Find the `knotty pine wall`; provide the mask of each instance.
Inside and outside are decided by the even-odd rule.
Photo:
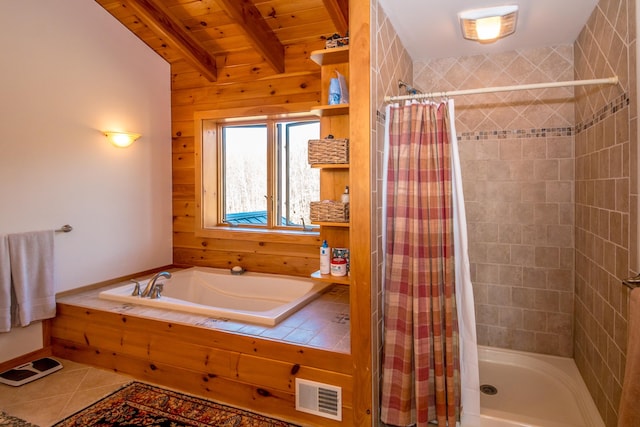
[[[321,103],[320,67],[308,58],[311,51],[324,48],[324,41],[320,41],[302,46],[292,46],[285,49],[285,74],[276,76],[268,66],[247,69],[240,67],[220,67],[218,83],[210,83],[185,63],[178,63],[172,66],[172,84],[173,230],[174,234],[173,249],[174,263],[225,268],[240,265],[250,271],[255,271],[306,276],[319,268],[319,239],[305,239],[307,243],[300,244],[300,239],[292,238],[274,242],[265,239],[248,241],[231,238],[205,238],[197,236],[194,145],[196,139],[194,113],[200,111],[225,110],[234,115],[256,115],[268,112],[307,111]],[[231,76],[238,83],[229,83]],[[261,78],[252,81],[256,75]]]
[[[56,356],[132,375],[137,379],[185,391],[190,393],[294,422],[306,426],[321,427],[356,426],[353,413],[354,393],[353,368],[350,355],[333,352],[329,358],[323,350],[289,344],[176,323],[58,303],[58,315],[52,322],[52,345]],[[342,388],[342,422],[295,411],[295,377],[331,384]]]

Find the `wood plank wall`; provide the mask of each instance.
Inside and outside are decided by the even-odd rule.
[[[241,264],[246,270],[305,276],[318,269],[319,263],[318,253],[320,242],[314,239],[313,244],[299,244],[295,241],[273,242],[266,239],[262,241],[246,241],[230,238],[204,238],[196,236],[197,226],[195,220],[196,196],[194,152],[195,130],[194,113],[198,111],[227,110],[232,114],[255,115],[266,112],[309,111],[321,103],[320,67],[308,58],[310,51],[324,47],[324,41],[303,45],[294,45],[285,49],[286,74],[266,76],[256,81],[250,81],[254,73],[268,73],[268,67],[264,70],[225,68],[225,72],[234,73],[234,79],[241,83],[231,83],[222,75],[217,83],[208,82],[183,61],[172,65],[172,120],[174,263],[225,268]]]

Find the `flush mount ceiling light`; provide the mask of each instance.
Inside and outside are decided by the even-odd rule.
[[[141,136],[141,134],[129,132],[111,131],[105,131],[104,133],[108,140],[115,146],[123,148],[129,146],[136,140]]]
[[[477,41],[481,43],[490,43],[507,36],[515,32],[518,10],[518,5],[511,5],[469,10],[461,12],[458,15],[460,21],[463,37],[469,40]]]

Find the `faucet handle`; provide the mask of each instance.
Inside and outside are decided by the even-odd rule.
[[[157,299],[161,297],[161,293],[163,289],[163,283],[157,283],[152,291],[150,298],[153,299]]]
[[[135,283],[134,289],[131,295],[134,296],[140,296],[140,284],[138,281],[131,279],[130,278],[130,282]]]

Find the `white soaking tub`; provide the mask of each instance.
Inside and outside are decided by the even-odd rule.
[[[290,276],[248,272],[238,275],[231,274],[230,270],[202,267],[194,267],[172,272],[171,279],[161,278],[155,283],[163,283],[162,297],[156,299],[133,296],[134,282],[121,286],[100,292],[99,298],[134,304],[163,308],[214,317],[260,324],[271,326],[275,325],[317,297],[330,284],[324,283],[315,283],[309,279]],[[144,290],[150,278],[139,280],[141,291]]]

